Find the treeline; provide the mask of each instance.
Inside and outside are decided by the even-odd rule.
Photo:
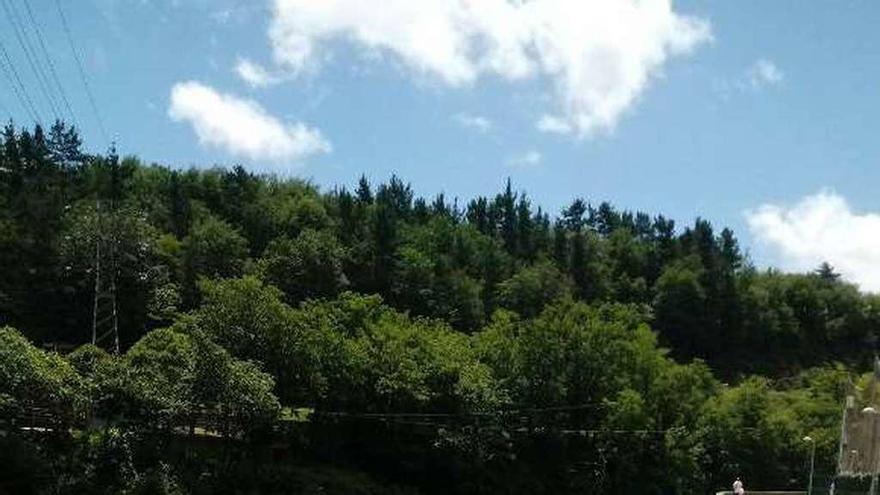
[[[462,203],[442,196],[418,199],[400,178],[325,191],[297,179],[253,175],[241,167],[183,170],[141,163],[135,158],[85,155],[75,131],[58,122],[48,133],[5,127],[0,165],[0,326],[0,405],[10,419],[36,409],[51,411],[62,432],[98,417],[111,426],[50,444],[10,437],[5,450],[22,459],[40,459],[53,482],[27,476],[29,461],[13,479],[56,492],[136,490],[140,481],[200,494],[231,487],[250,494],[256,486],[301,486],[303,462],[342,464],[369,472],[383,483],[408,486],[429,493],[557,493],[589,489],[604,493],[700,493],[727,486],[738,474],[770,488],[803,487],[808,434],[816,441],[820,469],[826,476],[833,467],[841,403],[857,368],[869,363],[880,318],[876,296],[862,294],[826,265],[802,275],[757,271],[743,254],[732,232],[700,219],[681,229],[667,218],[577,199],[553,217],[508,183],[499,194]],[[116,357],[88,344],[91,340],[96,264],[114,270],[122,354]],[[211,430],[237,442],[237,452],[180,463],[169,446],[205,412],[222,419]],[[277,422],[299,407],[314,413],[288,441],[301,447],[299,464],[268,462],[251,450],[279,434]],[[382,435],[373,422],[384,415],[419,414],[467,422],[454,426],[433,420],[430,439]],[[332,412],[360,419],[322,429],[320,420]],[[43,345],[79,347],[65,358],[36,348]]]
[[[281,292],[253,277],[203,282],[203,304],[170,327],[150,331],[120,357],[86,344],[64,358],[35,348],[17,330],[0,328],[0,414],[13,422],[0,425],[8,434],[0,439],[0,487],[14,493],[388,493],[394,485],[403,493],[581,493],[586,487],[601,493],[705,493],[726,486],[734,476],[745,476],[756,486],[799,488],[806,482],[810,445],[801,440],[807,434],[816,441],[820,483],[832,475],[842,401],[855,375],[841,367],[816,368],[781,386],[755,376],[733,387],[721,384],[702,361],[681,365],[668,357],[636,308],[618,304],[590,305],[569,300],[556,301],[531,320],[500,310],[487,327],[468,336],[442,322],[410,317],[383,304],[379,297],[349,294],[292,308],[281,301]],[[380,484],[368,490],[363,479],[309,482],[317,467],[329,465],[351,474],[366,471]],[[9,434],[36,409],[49,413],[50,433]],[[224,443],[207,447],[192,439],[198,427],[221,436]],[[280,441],[291,445],[293,459],[273,461],[266,452]]]
[[[748,263],[730,229],[716,230],[703,218],[681,229],[664,216],[617,210],[606,202],[594,207],[579,198],[553,218],[509,184],[493,198],[479,197],[463,205],[440,194],[432,200],[415,197],[408,184],[395,177],[374,187],[363,177],[353,190],[342,187],[323,193],[302,180],[253,175],[240,167],[182,170],[141,164],[136,158],[83,155],[77,133],[58,122],[47,135],[38,127],[32,132],[5,128],[0,159],[0,320],[24,330],[33,341],[81,344],[90,340],[96,243],[100,232],[112,232],[116,249],[117,293],[123,343],[129,346],[148,330],[168,324],[176,314],[199,306],[198,279],[253,275],[279,288],[290,305],[347,291],[378,295],[400,311],[444,320],[458,330],[473,333],[488,323],[496,310],[507,309],[527,318],[538,314],[547,302],[566,297],[590,303],[613,302],[643,306],[664,346],[682,359],[703,358],[724,375],[737,372],[789,373],[824,362],[867,363],[880,317],[877,296],[861,294],[826,265],[805,276],[758,271]],[[102,202],[102,225],[95,207]]]

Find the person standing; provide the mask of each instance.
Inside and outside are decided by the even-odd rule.
[[[744,485],[743,484],[739,477],[737,477],[733,484],[733,491],[734,495],[744,495],[745,493]]]

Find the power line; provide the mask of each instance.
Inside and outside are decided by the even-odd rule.
[[[500,419],[512,413],[527,411],[534,413],[568,411],[584,409],[594,409],[604,407],[597,404],[584,404],[584,405],[538,408],[501,411],[494,413],[364,413],[337,411],[313,411],[309,417],[370,421],[407,426],[422,426],[433,427],[446,426],[450,422],[444,420],[491,418]],[[561,425],[548,424],[543,426],[553,428],[556,433],[568,436],[591,437],[599,435],[662,435],[675,431],[680,431],[683,427],[630,429],[610,428],[572,428]],[[757,427],[742,426],[734,429],[741,432],[761,432]],[[528,426],[520,426],[507,430],[512,432],[527,433],[532,429]]]
[[[74,40],[61,4],[60,0],[55,0],[56,7],[60,16],[65,33],[74,58],[91,107],[103,138],[106,142],[110,141],[99,112],[85,72],[84,67],[75,46]]]
[[[8,0],[9,7],[14,17],[14,21],[27,47],[30,59],[33,61],[33,65],[37,70],[38,81],[43,92],[48,101],[54,115],[56,119],[60,119],[61,114],[60,107],[52,90],[51,82],[37,54],[37,52],[25,27],[21,17],[13,0]]]
[[[59,78],[53,61],[51,55],[46,46],[42,31],[34,16],[28,0],[22,0],[25,6],[28,17],[35,32],[44,56],[46,60],[51,75],[63,103],[71,119],[71,124],[76,125],[76,118]]]
[[[3,72],[14,92],[22,109],[32,118],[35,124],[42,124],[42,119],[40,113],[28,94],[26,87],[23,83],[14,63],[1,39],[0,42],[0,52],[2,52],[4,63],[0,59],[0,68]],[[7,11],[7,16],[11,21],[11,17]],[[6,6],[4,2],[4,10]]]
[[[0,64],[5,75],[9,81],[19,101],[27,114],[28,112],[35,123],[41,123],[41,119],[21,80],[4,44],[0,41],[0,50],[7,64]]]
[[[0,47],[5,63],[0,59],[0,68],[3,72],[14,92],[23,110],[28,113],[35,123],[40,123],[41,120],[20,79],[14,65],[9,56],[4,44],[0,41]]]
[[[7,15],[19,44],[24,52],[28,63],[31,69],[34,74],[40,89],[48,103],[51,111],[57,120],[60,116],[54,101],[48,89],[47,80],[39,64],[26,32],[23,27],[14,4],[5,0],[0,0]]]
[[[542,407],[522,407],[510,409],[502,409],[492,412],[457,412],[453,413],[439,412],[428,413],[422,412],[376,412],[328,411],[313,411],[316,416],[359,418],[366,419],[422,418],[472,418],[535,414],[553,412],[566,412],[604,409],[606,405],[598,403],[581,403],[583,404]]]

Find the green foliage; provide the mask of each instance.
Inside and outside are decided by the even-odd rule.
[[[5,417],[10,418],[35,408],[44,408],[49,410],[61,425],[68,425],[83,418],[87,407],[83,381],[74,368],[58,355],[37,349],[15,329],[3,326],[0,330],[0,407]]]
[[[850,378],[849,374],[840,368],[821,368],[808,371],[798,377],[803,388],[772,389],[764,379],[752,378],[734,387],[727,387],[707,403],[699,421],[699,438],[705,449],[702,471],[708,475],[708,482],[718,486],[724,480],[746,472],[768,485],[785,486],[792,479],[803,479],[805,474],[801,467],[803,460],[808,457],[811,444],[802,439],[808,435],[816,442],[817,462],[820,472],[827,473],[837,454],[840,415],[843,393]]]
[[[132,495],[184,495],[187,493],[174,478],[167,465],[162,464],[157,468],[151,470],[140,476],[128,493]]]
[[[363,387],[366,395],[362,404],[350,404],[360,410],[464,411],[489,411],[501,405],[505,399],[504,393],[497,385],[489,368],[478,361],[467,336],[454,331],[444,324],[435,321],[419,319],[414,320],[386,308],[379,308],[358,326],[346,330],[353,333],[346,342],[346,347],[351,354],[357,373],[349,373],[358,381],[353,384],[342,384],[345,391]]]
[[[183,241],[182,245],[186,301],[190,304],[195,304],[195,284],[199,277],[217,278],[238,276],[242,273],[247,255],[247,241],[230,225],[212,215],[208,215],[194,224],[189,234]]]
[[[27,484],[0,478],[0,490],[24,492],[28,483],[51,493],[224,491],[224,480],[245,491],[293,486],[304,491],[381,491],[366,479],[338,483],[330,476],[265,462],[258,433],[272,433],[296,444],[302,460],[340,458],[397,482],[418,478],[425,490],[483,493],[704,493],[727,485],[735,474],[769,487],[802,487],[807,434],[816,441],[818,465],[827,472],[833,464],[840,406],[852,378],[863,401],[875,391],[849,375],[867,366],[880,322],[880,296],[859,293],[826,263],[806,275],[759,271],[750,265],[732,232],[699,219],[679,229],[670,219],[575,199],[553,218],[507,181],[500,193],[460,203],[442,195],[421,199],[398,176],[373,186],[363,176],[352,193],[343,187],[323,192],[301,179],[255,175],[241,167],[180,170],[145,164],[132,157],[84,155],[75,131],[58,122],[49,132],[5,127],[0,143],[0,313],[0,333],[0,419],[15,418],[28,411],[50,411],[58,426],[46,442],[10,436],[2,442],[23,459],[6,469]],[[114,356],[90,344],[96,264],[115,272],[123,356]],[[174,439],[194,437],[198,432],[224,439],[223,455],[174,455]],[[81,344],[66,360],[33,344]],[[313,412],[278,424],[280,405]],[[28,470],[27,463],[43,463],[57,482]],[[93,431],[69,432],[91,417]]]
[[[819,275],[786,275],[771,273],[764,276],[747,279],[743,289],[746,308],[744,315],[744,336],[746,348],[753,349],[760,357],[780,367],[819,361],[821,355],[846,356],[851,360],[870,362],[869,346],[864,345],[873,338],[880,322],[872,309],[871,297],[860,294],[855,286],[823,278]],[[785,353],[772,352],[775,349],[786,349]],[[755,371],[768,371],[760,368]]]
[[[707,333],[712,329],[706,323],[705,309],[707,305],[705,290],[700,281],[703,272],[701,266],[696,258],[688,258],[677,263],[667,266],[655,285],[657,294],[654,303],[657,325],[666,330],[664,335],[669,342],[672,349],[684,356],[714,354],[717,350],[718,336]]]
[[[86,344],[78,348],[68,355],[67,359],[83,378],[86,384],[91,405],[91,414],[93,418],[100,418],[120,420],[128,413],[131,407],[128,401],[131,395],[128,369],[124,360],[117,356],[111,355],[102,349],[91,344]]]
[[[306,229],[293,239],[282,237],[271,241],[258,263],[260,272],[266,281],[283,291],[289,304],[293,304],[307,299],[319,297],[332,297],[349,284],[342,269],[342,263],[345,255],[343,250],[338,244],[334,236],[328,233]]]
[[[159,232],[150,224],[140,210],[126,206],[110,212],[105,204],[101,215],[97,213],[94,201],[86,200],[75,203],[65,215],[60,254],[64,269],[62,281],[68,289],[71,299],[79,304],[72,315],[84,330],[91,326],[92,302],[96,264],[100,264],[103,271],[115,270],[115,281],[118,291],[117,304],[121,331],[120,338],[124,345],[133,343],[151,320],[149,306],[163,287],[168,285],[173,274],[160,258],[158,248]],[[76,335],[78,341],[84,335]]]
[[[419,319],[413,320],[381,304],[381,299],[345,294],[337,300],[305,303],[300,309],[292,309],[280,301],[280,292],[254,278],[203,283],[205,302],[192,324],[240,358],[259,360],[278,380],[278,394],[286,404],[302,403],[347,408],[358,411],[393,410],[487,410],[498,405],[503,398],[486,366],[478,362],[467,337],[438,322]]]
[[[855,366],[871,359],[862,349],[878,324],[877,304],[840,279],[829,264],[806,276],[756,272],[744,258],[733,233],[698,219],[678,233],[672,220],[576,199],[553,219],[508,182],[498,195],[471,199],[464,210],[441,194],[431,201],[415,197],[410,186],[397,177],[373,186],[363,177],[353,194],[342,188],[324,193],[301,179],[254,175],[241,167],[181,170],[143,164],[135,158],[87,156],[80,152],[76,132],[59,122],[47,137],[42,129],[20,130],[7,126],[2,137],[0,201],[0,324],[13,324],[38,341],[81,343],[88,340],[97,226],[96,199],[104,206],[103,226],[113,225],[118,251],[118,296],[124,347],[155,327],[170,324],[179,312],[199,305],[198,279],[257,274],[281,290],[290,305],[312,297],[334,297],[342,289],[380,296],[396,309],[448,321],[456,330],[477,331],[500,305],[532,318],[552,299],[569,294],[587,302],[604,300],[651,305],[660,339],[679,359],[703,358],[725,378],[746,371],[786,374],[836,358]]]
[[[156,330],[148,334],[130,349],[124,359],[126,378],[123,391],[128,408],[127,413],[138,419],[164,427],[187,424],[189,416],[196,412],[211,411],[225,418],[223,427],[229,428],[233,426],[247,430],[274,419],[281,409],[273,393],[274,379],[252,364],[236,360],[224,349],[204,337],[197,331],[187,332],[182,329],[169,328]]]
[[[161,329],[149,333],[136,343],[125,355],[125,367],[128,375],[124,390],[131,407],[127,414],[140,416],[149,421],[154,421],[162,427],[182,419],[194,404],[192,392],[195,372],[195,355],[191,337],[185,333],[169,329]]]
[[[101,367],[105,365],[114,358],[104,350],[92,344],[87,344],[77,348],[67,356],[67,360],[76,370],[81,375],[85,377],[91,377],[100,372]]]
[[[622,306],[591,307],[581,303],[563,301],[549,307],[536,319],[519,322],[502,317],[494,322],[484,333],[476,336],[481,353],[493,369],[502,370],[498,376],[512,385],[516,402],[541,407],[565,405],[595,404],[628,386],[643,388],[651,380],[663,358],[662,352],[656,348],[656,337],[642,321],[643,316],[634,309]]]
[[[419,315],[443,318],[459,328],[471,330],[479,327],[483,322],[485,306],[492,301],[484,293],[484,283],[479,282],[481,278],[487,283],[495,283],[500,276],[499,271],[506,271],[504,257],[498,253],[499,246],[487,240],[470,228],[454,224],[448,217],[440,217],[425,225],[412,226],[404,231],[397,251],[396,264],[391,291],[392,298],[399,305],[410,309]]]
[[[574,284],[567,276],[562,273],[551,263],[547,261],[543,261],[531,266],[524,267],[509,279],[499,284],[497,298],[499,305],[512,310],[524,317],[534,317],[549,303],[559,299],[572,297]]]
[[[203,303],[195,314],[199,327],[205,330],[214,340],[237,356],[248,358],[255,358],[268,355],[284,329],[290,308],[281,301],[281,291],[265,283],[254,277],[248,276],[240,279],[218,280],[203,280],[201,286]]]

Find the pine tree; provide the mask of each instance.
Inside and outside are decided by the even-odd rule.
[[[373,196],[369,182],[365,175],[361,175],[356,192],[356,196],[357,200],[361,205],[372,204],[373,202]]]
[[[599,205],[598,209],[591,213],[591,217],[595,217],[592,222],[595,226],[597,232],[604,236],[608,236],[621,225],[621,216],[609,202],[604,202]]]
[[[440,192],[434,199],[432,203],[430,208],[430,212],[432,215],[444,217],[451,218],[452,214],[451,208],[447,203],[444,193]],[[424,201],[422,198],[418,198],[421,199],[424,204]]]
[[[188,233],[191,222],[191,214],[189,198],[181,181],[181,174],[177,171],[171,171],[169,178],[169,183],[168,190],[171,231],[178,239],[183,239]]]
[[[534,238],[535,228],[530,209],[530,204],[525,194],[521,194],[517,204],[516,215],[517,240],[516,242],[518,250],[517,255],[530,261],[534,260],[535,253],[534,248],[535,240]]]
[[[834,267],[826,261],[820,264],[820,265],[814,272],[821,280],[829,282],[835,282],[840,279],[841,275],[835,271]]]
[[[472,225],[481,233],[486,235],[491,234],[492,230],[490,227],[488,208],[488,201],[485,197],[481,196],[472,200],[468,204],[466,216],[468,222]]]
[[[575,232],[583,230],[586,220],[583,215],[588,211],[588,205],[581,199],[579,198],[574,200],[570,206],[563,210],[562,215],[564,226],[569,230]]]
[[[585,239],[582,231],[575,231],[571,238],[571,247],[570,270],[569,272],[576,285],[580,290],[582,294],[586,294],[588,291],[587,262],[587,257]]]
[[[514,254],[517,252],[517,223],[516,200],[516,195],[512,190],[511,180],[508,177],[504,193],[496,197],[496,205],[501,214],[501,237],[504,243],[505,248],[509,253]]]
[[[51,157],[53,161],[60,164],[65,167],[70,167],[83,161],[83,156],[80,150],[81,144],[81,140],[73,127],[68,128],[63,121],[57,120],[50,129],[49,150]]]
[[[733,231],[728,228],[724,228],[721,233],[719,251],[720,249],[720,255],[727,269],[733,271],[737,270],[742,267],[743,258],[739,247],[738,242],[733,233]]]
[[[568,271],[569,264],[568,255],[568,233],[564,225],[562,220],[557,219],[554,225],[553,232],[553,258],[562,271]]]

